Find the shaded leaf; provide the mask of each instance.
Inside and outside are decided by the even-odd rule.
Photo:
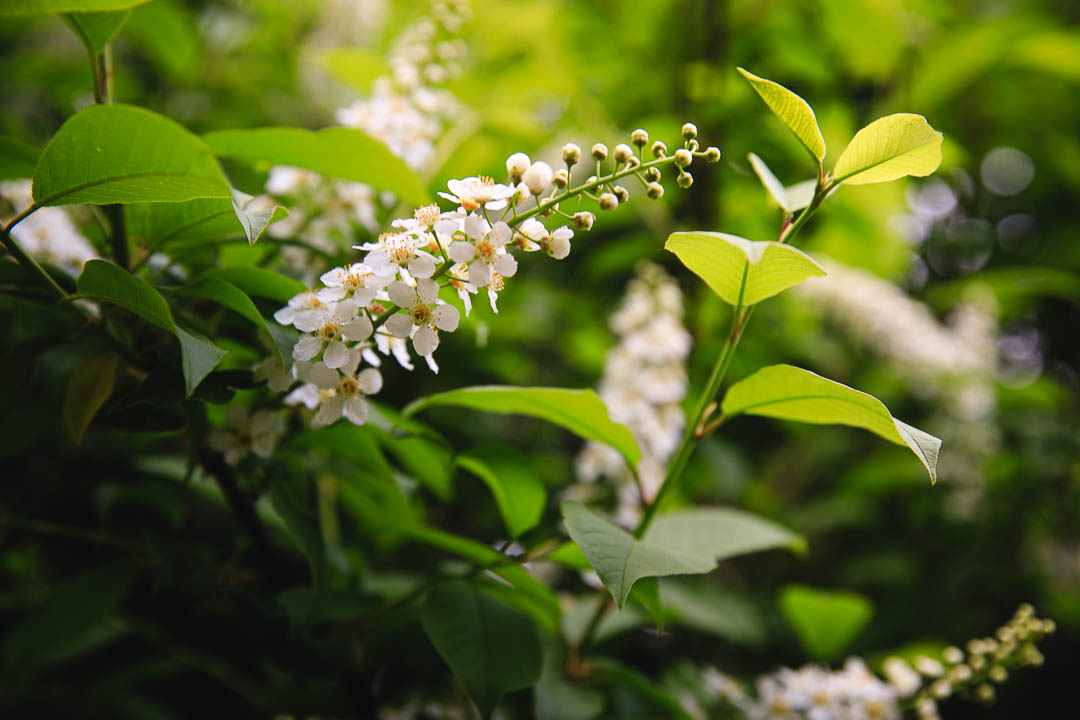
[[[907,176],[923,177],[933,173],[941,164],[943,135],[932,128],[923,115],[899,113],[878,119],[859,130],[838,159],[832,173],[832,180],[854,185],[885,182]]]
[[[674,233],[669,236],[664,248],[677,255],[684,265],[704,280],[717,295],[730,305],[738,305],[742,289],[742,304],[746,306],[755,304],[804,281],[808,278],[826,275],[825,270],[806,254],[790,245],[767,241],[751,241],[741,237],[724,233],[699,231]],[[744,271],[746,276],[743,288]]]
[[[777,365],[764,368],[729,388],[720,407],[724,415],[751,414],[818,424],[840,424],[866,429],[894,443],[908,446],[927,469],[932,482],[936,482],[936,466],[941,443],[940,439],[893,418],[884,404],[872,396],[803,369],[788,365]]]
[[[406,417],[432,406],[456,406],[496,413],[521,414],[546,420],[567,429],[583,438],[611,445],[626,458],[631,467],[635,467],[640,459],[640,452],[632,435],[627,427],[611,420],[606,407],[594,391],[557,388],[494,386],[476,386],[437,394],[416,400],[403,410]]]
[[[793,208],[787,194],[785,187],[761,158],[753,153],[748,153],[748,159],[755,173],[767,191],[785,212],[789,214],[793,212]]]
[[[204,134],[204,139],[218,155],[254,162],[262,162],[306,168],[327,176],[367,183],[381,190],[391,191],[404,200],[418,204],[427,201],[427,193],[417,175],[382,143],[359,130],[348,128],[330,128],[315,132],[298,128],[274,127],[237,130],[225,130]]]
[[[543,647],[543,661],[542,672],[534,690],[536,716],[538,720],[590,720],[601,713],[605,704],[604,694],[597,690],[579,686],[564,674],[565,655],[561,643],[553,638],[541,638]]]
[[[736,510],[723,508],[682,510],[658,516],[641,540],[596,514],[578,501],[568,501],[561,505],[565,526],[620,607],[624,604],[635,582],[642,578],[707,573],[715,568],[719,559],[775,547],[803,548],[805,544],[800,537],[762,518]]]
[[[430,594],[421,613],[421,621],[425,631],[437,651],[460,679],[484,718],[490,717],[498,701],[508,692],[530,686],[538,680],[541,670],[541,651],[535,627],[527,616],[463,582],[451,582],[436,587]]]
[[[778,83],[759,77],[740,67],[738,71],[750,84],[770,109],[796,136],[816,160],[820,163],[826,155],[826,145],[816,119],[815,113],[805,100]]]
[[[271,326],[277,323],[268,323],[248,296],[238,288],[219,277],[210,275],[198,278],[182,288],[182,294],[209,299],[236,312],[251,322],[260,332],[265,334],[265,338],[274,348],[284,363],[291,357],[291,344],[286,347],[276,344],[279,338],[286,344],[286,336],[275,334]]]
[[[8,136],[0,136],[0,180],[31,178],[39,155],[39,150],[32,145]]]
[[[785,618],[795,631],[803,647],[812,658],[821,661],[837,660],[873,617],[873,605],[867,598],[856,593],[840,591],[829,592],[799,585],[787,585],[780,595],[780,609]]]
[[[237,266],[210,271],[213,276],[219,277],[240,289],[248,295],[273,300],[284,303],[294,296],[305,291],[306,287],[299,281],[274,271],[252,266]]]
[[[61,205],[77,203],[105,204],[147,202],[179,202],[200,198],[231,198],[230,188],[216,160],[203,142],[174,121],[138,107],[112,104],[89,106],[68,119],[55,134],[40,156],[33,177],[33,199],[39,205]]]
[[[97,355],[89,358],[79,365],[69,378],[62,405],[62,417],[66,428],[76,445],[80,445],[85,432],[94,417],[111,394],[114,386],[118,361],[114,355]]]
[[[175,324],[167,303],[157,290],[140,278],[107,261],[95,259],[85,263],[77,281],[77,289],[80,295],[121,305],[177,337],[180,343],[182,366],[185,382],[186,395],[190,397],[194,390],[225,355],[225,351],[217,347],[201,335],[184,330]]]
[[[480,478],[491,490],[510,537],[515,538],[535,526],[540,520],[546,501],[546,495],[544,487],[526,457],[518,451],[506,446],[489,444],[476,447],[456,458],[456,464]]]

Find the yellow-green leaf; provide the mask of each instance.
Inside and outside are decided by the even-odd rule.
[[[767,191],[786,213],[790,214],[793,210],[785,188],[783,184],[760,157],[753,153],[748,153],[748,159],[755,173]]]
[[[759,77],[740,67],[738,70],[772,111],[796,136],[816,160],[820,163],[826,155],[826,145],[816,119],[814,111],[804,99],[778,83]]]
[[[62,415],[65,427],[76,444],[80,446],[85,432],[94,417],[111,394],[114,386],[118,359],[111,355],[97,355],[89,358],[77,367],[69,378],[62,405]]]
[[[832,174],[834,180],[856,185],[885,182],[907,176],[923,177],[933,173],[941,164],[943,135],[932,128],[924,116],[908,113],[898,113],[878,119],[858,131],[837,161]]]
[[[728,389],[721,407],[724,416],[750,414],[817,424],[840,424],[866,429],[891,442],[909,447],[927,469],[932,482],[936,482],[936,466],[942,440],[892,417],[885,405],[874,397],[806,370],[788,365],[777,365],[764,368]]]
[[[674,233],[667,240],[665,248],[677,255],[684,265],[700,277],[726,302],[732,305],[738,304],[742,287],[742,305],[751,305],[766,299],[813,276],[825,276],[825,272],[812,258],[794,247],[777,242],[755,241],[724,233],[699,231]],[[743,273],[747,273],[744,288]]]

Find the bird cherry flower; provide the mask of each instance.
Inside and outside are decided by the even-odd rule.
[[[286,326],[293,325],[297,316],[306,311],[325,309],[327,303],[320,299],[317,291],[308,290],[291,297],[286,307],[280,309],[274,313],[274,319],[280,324]]]
[[[233,404],[226,411],[226,423],[228,428],[216,428],[209,433],[207,440],[211,448],[224,454],[226,463],[234,466],[250,452],[264,459],[271,456],[283,429],[276,415],[269,410],[259,410],[249,416],[247,408],[239,404]]]
[[[391,225],[407,232],[420,234],[427,242],[426,247],[428,251],[434,254],[440,253],[450,242],[442,236],[453,233],[452,229],[447,233],[448,228],[455,227],[454,222],[464,217],[464,212],[458,210],[442,212],[437,204],[432,204],[415,209],[413,218],[400,218],[392,221]]]
[[[385,323],[386,330],[398,338],[411,337],[415,351],[422,356],[430,356],[439,345],[438,330],[449,332],[456,330],[460,319],[460,314],[456,307],[444,303],[438,299],[438,284],[432,279],[420,279],[415,288],[402,281],[391,283],[388,289],[390,300],[407,312],[392,315]]]
[[[376,346],[380,353],[387,356],[393,355],[398,364],[405,369],[411,371],[415,369],[408,351],[406,339],[383,333],[378,333],[375,337]],[[376,364],[368,360],[369,364]]]
[[[400,233],[388,233],[380,235],[376,243],[367,243],[354,247],[370,251],[363,260],[377,275],[392,275],[400,271],[405,271],[414,278],[428,278],[434,274],[436,267],[435,259],[428,253],[418,248],[429,243],[422,232],[409,231]]]
[[[551,257],[561,260],[568,256],[570,249],[570,240],[573,236],[573,232],[568,226],[562,226],[553,231],[549,231],[543,224],[534,218],[530,218],[523,223],[519,231],[522,236],[536,243],[538,247]]]
[[[357,372],[360,362],[360,353],[353,349],[349,354],[349,361],[339,369],[332,369],[321,363],[315,363],[308,373],[309,382],[321,391],[319,408],[312,420],[312,428],[323,427],[329,425],[344,417],[355,425],[363,425],[367,419],[367,406],[364,397],[380,392],[383,383],[381,375],[375,368],[366,368]]]
[[[351,296],[361,307],[370,303],[375,299],[377,291],[387,286],[394,276],[390,274],[376,274],[373,268],[364,263],[354,263],[347,266],[334,268],[322,275],[319,280],[326,286],[318,291],[317,298],[324,302],[334,302]]]
[[[512,277],[517,271],[517,260],[504,249],[512,238],[513,232],[505,222],[500,221],[491,226],[483,219],[475,215],[465,217],[463,232],[472,242],[459,240],[453,243],[448,250],[449,257],[457,263],[470,263],[468,279],[476,287],[486,287],[493,271],[504,277]]]
[[[451,193],[439,192],[441,197],[456,203],[469,213],[477,210],[482,206],[491,210],[498,210],[506,207],[507,201],[515,192],[515,187],[495,183],[492,178],[484,176],[476,176],[458,180],[454,179],[448,181],[448,187]]]
[[[283,392],[289,389],[293,382],[292,378],[282,359],[276,354],[271,354],[252,367],[253,377],[256,382],[266,381],[268,388],[275,392]]]
[[[297,316],[294,323],[295,327],[303,332],[311,333],[300,338],[292,350],[294,360],[306,361],[314,359],[319,353],[323,351],[323,362],[330,368],[335,369],[343,366],[349,361],[349,350],[344,341],[359,342],[367,339],[373,333],[373,324],[366,314],[360,312],[359,304],[354,299],[346,299],[322,309],[306,311]]]
[[[450,284],[455,290],[465,309],[465,316],[468,317],[471,311],[472,305],[472,301],[470,295],[477,294],[478,290],[476,286],[464,279],[468,273],[468,265],[465,263],[458,263],[453,265],[447,275]]]

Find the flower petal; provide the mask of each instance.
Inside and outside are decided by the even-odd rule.
[[[323,348],[323,339],[310,335],[308,335],[300,338],[293,348],[292,355],[295,360],[305,361],[313,359]]]
[[[327,368],[337,369],[341,367],[347,362],[349,353],[346,345],[342,341],[335,340],[328,343],[323,355],[323,360]]]
[[[308,310],[300,312],[296,315],[293,323],[295,327],[303,332],[312,332],[322,325],[326,315],[324,311],[318,310]]]
[[[323,401],[312,420],[311,426],[315,428],[327,426],[335,422],[342,417],[342,411],[344,404],[344,397],[336,395]]]
[[[343,327],[342,331],[345,337],[351,341],[362,341],[369,337],[373,331],[373,326],[371,320],[365,315],[360,315]]]
[[[435,280],[428,278],[418,280],[417,287],[417,294],[421,302],[429,305],[437,301],[439,288],[438,284]]]
[[[345,299],[338,303],[334,310],[334,317],[344,322],[348,321],[355,317],[358,310],[358,302],[351,298]]]
[[[392,316],[387,320],[384,326],[393,336],[400,338],[406,338],[411,334],[413,325],[411,318],[408,315],[399,313]]]
[[[364,397],[354,396],[347,400],[344,406],[344,416],[352,423],[359,426],[365,424],[367,417],[367,405],[363,398]]]
[[[418,255],[408,262],[408,268],[411,275],[416,278],[430,278],[434,273],[436,268],[435,263],[432,258],[424,255]]]
[[[438,346],[439,342],[437,333],[432,329],[428,327],[422,327],[417,330],[413,337],[413,345],[414,349],[419,355],[424,356],[432,354]]]
[[[366,368],[358,374],[356,378],[359,390],[363,395],[371,395],[376,394],[382,389],[383,381],[380,372],[373,368]]]
[[[470,264],[468,276],[469,281],[478,287],[487,287],[490,281],[491,275],[490,266],[482,262],[478,261]]]
[[[460,241],[455,241],[448,247],[448,256],[455,262],[467,262],[475,256],[475,248],[472,243]]]
[[[497,257],[494,263],[495,271],[504,277],[512,277],[516,272],[519,265],[513,255],[508,253]]]
[[[405,282],[399,280],[391,283],[388,289],[388,294],[392,302],[400,307],[409,308],[415,304],[417,299],[416,290]]]
[[[338,388],[340,379],[340,375],[337,370],[331,369],[326,365],[322,363],[314,363],[309,371],[309,379],[316,387],[326,390]]]
[[[507,223],[499,221],[493,225],[494,243],[497,248],[505,245],[512,239],[512,231]]]
[[[448,304],[444,304],[436,307],[432,314],[432,318],[436,327],[447,332],[452,332],[457,329],[460,319],[460,314],[457,308]]]
[[[470,237],[475,240],[481,239],[487,232],[487,224],[483,219],[476,215],[470,215],[465,218],[464,225],[464,232]]]

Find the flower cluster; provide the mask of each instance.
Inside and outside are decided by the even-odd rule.
[[[651,502],[663,480],[667,462],[678,446],[685,424],[681,403],[687,392],[686,360],[692,339],[682,324],[683,310],[682,294],[675,280],[658,265],[646,262],[639,266],[637,276],[629,283],[623,303],[610,320],[610,327],[620,340],[606,355],[604,371],[598,390],[612,419],[627,426],[634,435],[643,456],[636,470],[640,490],[634,486],[633,477],[620,454],[608,445],[589,442],[578,456],[576,464],[577,477],[589,484],[602,475],[619,480],[616,520],[627,526],[634,526],[639,518],[641,496]]]
[[[360,262],[331,269],[320,277],[322,287],[299,294],[275,314],[276,320],[303,333],[293,349],[291,372],[271,359],[256,368],[272,388],[286,390],[297,380],[302,385],[288,394],[285,402],[315,410],[313,426],[327,425],[342,417],[361,425],[367,416],[364,397],[378,392],[382,384],[380,355],[393,355],[404,368],[413,369],[409,347],[437,373],[434,355],[442,336],[457,329],[461,312],[440,294],[458,298],[467,317],[472,310],[472,296],[485,291],[492,311],[498,313],[497,298],[518,270],[517,253],[542,253],[559,260],[569,255],[575,230],[588,231],[596,219],[591,211],[564,212],[559,206],[571,200],[596,202],[601,209],[613,209],[629,195],[616,180],[634,175],[647,187],[660,187],[660,167],[675,163],[681,179],[694,156],[718,161],[719,149],[699,150],[693,137],[670,159],[662,143],[653,143],[654,161],[643,162],[647,133],[640,129],[631,135],[642,156],[621,144],[615,148],[613,171],[602,175],[607,148],[599,143],[592,148],[598,174],[576,187],[571,184],[573,167],[581,160],[581,148],[571,143],[562,149],[566,167],[556,172],[546,163],[516,152],[506,160],[507,183],[480,176],[451,180],[440,196],[457,206],[445,212],[437,204],[418,208],[411,217],[392,221],[392,230],[354,248],[365,252]],[[679,336],[677,345],[685,348],[689,341],[670,320],[662,320],[646,331],[665,344],[672,333]],[[669,380],[666,395],[651,398],[675,405],[685,390],[685,377]],[[679,317],[678,289],[666,283],[662,302],[668,316]],[[621,322],[628,327],[642,322],[639,309],[630,308]],[[655,457],[671,453],[669,442],[652,449]],[[552,229],[542,219],[555,217],[566,220]],[[643,334],[635,345],[654,343]],[[662,368],[652,371],[658,381],[665,372]]]
[[[12,236],[27,253],[39,261],[61,268],[74,276],[78,274],[85,262],[98,256],[90,242],[77,229],[66,209],[59,207],[42,207],[24,219],[12,229]],[[20,179],[0,182],[0,207],[5,202],[13,207],[12,217],[32,204],[31,179]],[[0,220],[5,222],[11,218],[0,216]]]
[[[232,404],[226,411],[226,428],[215,428],[209,433],[208,443],[211,448],[224,454],[227,464],[236,465],[250,452],[263,459],[271,456],[283,432],[281,418],[270,410],[259,410],[249,415],[247,408],[240,404]]]

